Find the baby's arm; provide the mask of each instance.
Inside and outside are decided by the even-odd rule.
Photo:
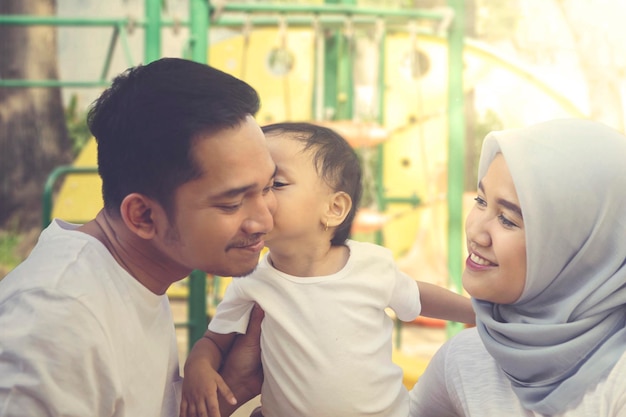
[[[428,317],[470,324],[475,324],[475,314],[470,299],[466,297],[434,284],[418,281],[417,282],[420,294],[421,310],[421,315]]]
[[[189,417],[199,415],[207,415],[211,417],[220,417],[218,392],[231,404],[236,404],[237,400],[218,372],[223,359],[228,354],[236,333],[226,334],[220,334],[207,330],[203,337],[195,343],[185,363],[180,417]]]

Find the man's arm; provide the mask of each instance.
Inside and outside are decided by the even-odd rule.
[[[238,335],[230,351],[224,360],[222,368],[220,371],[222,377],[231,389],[237,399],[237,404],[229,404],[225,401],[220,402],[220,413],[222,417],[230,416],[237,408],[261,393],[261,387],[263,380],[263,372],[261,364],[261,350],[260,345],[261,325],[264,315],[263,310],[259,307],[256,304],[252,311],[246,334]]]

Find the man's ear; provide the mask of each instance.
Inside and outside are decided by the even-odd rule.
[[[329,227],[337,227],[342,223],[350,211],[352,205],[352,201],[349,195],[346,192],[340,191],[334,193],[330,196],[329,203],[326,215],[326,225]]]
[[[155,214],[156,202],[142,194],[138,193],[131,193],[124,198],[120,206],[121,217],[129,230],[141,238],[146,239],[150,239],[154,237],[156,233],[156,229],[154,215]]]

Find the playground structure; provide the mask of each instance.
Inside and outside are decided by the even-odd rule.
[[[464,0],[449,0],[445,10],[396,10],[358,7],[353,0],[313,5],[221,2],[215,6],[206,0],[189,0],[189,20],[176,22],[162,17],[161,0],[145,0],[145,19],[131,22],[127,19],[99,19],[22,16],[0,16],[0,24],[36,24],[111,27],[112,34],[100,79],[89,82],[46,80],[0,80],[0,87],[39,86],[72,86],[105,87],[115,44],[121,43],[127,56],[128,27],[144,28],[144,63],[161,58],[161,31],[179,25],[188,28],[189,38],[180,55],[201,62],[207,62],[248,82],[259,91],[263,103],[257,117],[260,124],[287,120],[312,121],[333,127],[349,139],[363,160],[367,200],[360,210],[353,230],[355,238],[383,244],[393,251],[401,268],[417,279],[430,281],[462,292],[460,281],[463,256],[463,192],[465,147],[463,105],[463,94],[489,72],[489,65],[501,65],[535,85],[573,114],[579,111],[566,99],[526,71],[509,63],[486,49],[463,40]],[[92,139],[86,146],[71,167],[60,167],[51,174],[44,195],[44,226],[54,217],[79,222],[93,217],[102,206],[99,179],[96,174],[95,143]],[[207,324],[207,280],[203,273],[194,270],[188,281],[189,320],[177,325],[189,328],[189,347],[203,335]],[[63,179],[59,194],[53,195],[54,185]],[[459,329],[450,323],[449,335]],[[219,40],[212,35],[220,29]]]
[[[350,2],[317,5],[220,3],[219,9],[205,0],[189,0],[189,21],[176,23],[163,18],[160,0],[145,0],[145,21],[134,20],[131,25],[144,28],[144,63],[161,57],[161,31],[176,24],[189,28],[189,38],[182,56],[201,62],[207,62],[247,81],[259,90],[264,105],[258,115],[260,123],[282,120],[303,120],[361,122],[376,126],[384,126],[385,113],[382,109],[383,94],[374,94],[376,110],[365,119],[356,120],[353,82],[357,33],[370,32],[379,57],[372,67],[379,92],[384,90],[384,84],[396,80],[385,75],[390,61],[382,58],[387,47],[398,40],[385,40],[403,30],[415,43],[419,31],[430,30],[433,34],[448,35],[446,42],[458,45],[450,64],[460,68],[462,32],[462,2],[453,1],[450,6],[459,8],[457,19],[451,19],[452,9],[440,11],[410,10],[391,10],[359,7]],[[60,167],[51,176],[45,197],[44,226],[54,215],[76,221],[89,219],[101,206],[98,178],[94,175],[95,157],[93,140],[85,148],[72,167]],[[127,19],[112,19],[27,16],[1,16],[0,24],[111,27],[112,34],[100,79],[88,82],[49,80],[2,80],[0,86],[101,87],[108,85],[107,78],[115,45],[120,43],[128,57],[128,29],[132,23]],[[206,326],[205,276],[195,271],[189,279],[189,322],[181,324],[189,327],[191,344],[201,336]],[[387,205],[414,207],[420,202],[417,190],[387,198],[384,183],[378,181],[385,176],[377,172],[373,183],[377,206],[373,209],[385,211]],[[208,45],[214,28],[227,28],[240,35]],[[60,192],[53,200],[51,190],[60,177],[65,179]],[[377,228],[374,240],[384,244],[385,228]],[[397,58],[393,65],[399,65],[401,59],[413,60],[409,65],[417,63],[417,54]],[[260,69],[268,69],[275,72],[259,79]],[[449,78],[460,87],[460,80],[453,79],[458,72],[450,71]],[[377,144],[380,149],[376,157],[383,162],[383,145]],[[460,93],[453,102],[462,103],[462,97]],[[269,44],[272,48],[268,59],[266,49]],[[264,63],[272,58],[272,66]],[[450,125],[463,126],[462,121]],[[405,71],[417,71],[409,66]],[[308,78],[295,80],[295,76]]]

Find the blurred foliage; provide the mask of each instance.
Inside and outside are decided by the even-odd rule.
[[[21,260],[17,255],[15,250],[20,241],[20,235],[15,232],[0,230],[0,269],[12,270]]]
[[[387,8],[411,8],[415,7],[414,1],[408,0],[360,0],[357,5],[364,7]]]
[[[86,120],[86,112],[79,111],[78,100],[76,95],[73,95],[65,111],[65,118],[68,131],[72,145],[72,151],[74,156],[78,155],[83,146],[87,143],[91,136]]]
[[[355,151],[360,161],[362,168],[363,176],[362,180],[363,186],[363,191],[359,207],[373,207],[377,201],[376,179],[374,176],[378,170],[379,162],[378,164],[379,154],[378,147],[363,147],[361,148],[356,148]]]
[[[472,146],[473,150],[470,154],[475,156],[474,161],[470,161],[473,165],[471,170],[466,171],[466,175],[471,175],[471,176],[466,183],[471,184],[470,190],[474,189],[477,183],[477,173],[483,140],[488,133],[495,131],[504,129],[504,125],[497,112],[491,109],[489,109],[482,114],[477,114],[474,129],[474,134],[473,138],[468,138],[467,142],[467,146]]]
[[[486,42],[495,42],[503,40],[510,40],[514,33],[521,15],[520,4],[520,0],[475,0],[476,4],[475,37]]]
[[[492,131],[498,130],[502,130],[504,128],[504,124],[495,111],[490,109],[483,114],[478,116],[476,126],[476,135],[481,139],[477,145],[477,153],[479,154],[481,149],[482,141],[487,134]]]

